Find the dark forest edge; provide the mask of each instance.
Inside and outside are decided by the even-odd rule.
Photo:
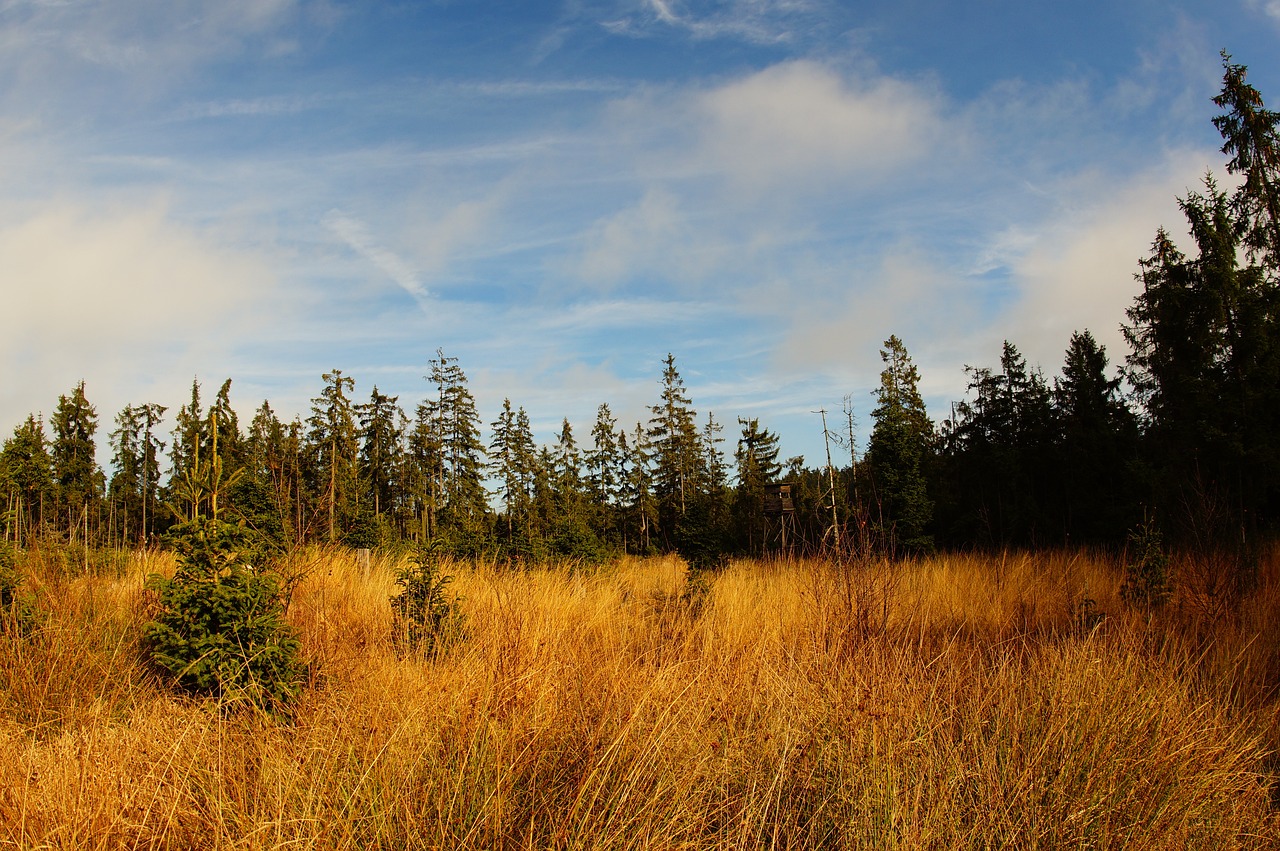
[[[935,549],[1085,546],[1150,548],[1153,541],[1188,550],[1226,554],[1238,586],[1280,520],[1280,120],[1224,51],[1222,92],[1214,99],[1226,170],[1238,187],[1226,193],[1208,172],[1201,188],[1178,199],[1195,244],[1194,256],[1179,252],[1162,226],[1135,275],[1141,286],[1122,327],[1129,350],[1118,369],[1087,329],[1072,335],[1060,375],[1050,381],[1007,341],[995,367],[967,367],[969,394],[937,425],[929,418],[919,392],[920,377],[901,339],[886,339],[866,454],[856,459],[854,408],[848,396],[828,435],[850,462],[839,468],[783,458],[778,436],[754,418],[739,418],[732,457],[725,450],[724,424],[695,410],[672,355],[666,356],[648,421],[621,425],[605,403],[582,445],[566,419],[553,445],[535,446],[527,412],[507,399],[488,429],[488,442],[462,367],[440,350],[429,364],[427,395],[411,413],[374,386],[366,402],[355,401],[355,381],[338,369],[326,373],[308,418],[283,422],[265,400],[244,428],[231,404],[229,379],[206,406],[197,380],[169,435],[159,433],[167,407],[154,402],[126,406],[113,420],[110,475],[94,461],[100,421],[82,383],[60,398],[49,421],[34,413],[16,428],[0,450],[0,529],[15,546],[61,545],[90,550],[144,547],[160,541],[169,528],[205,515],[234,520],[277,551],[320,541],[357,548],[430,546],[434,552],[520,564],[570,560],[601,562],[623,553],[677,552],[698,568],[735,554],[861,550],[901,556]],[[766,489],[782,481],[792,484],[794,515],[765,516]]]

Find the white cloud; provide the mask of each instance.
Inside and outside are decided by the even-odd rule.
[[[792,192],[850,180],[877,182],[925,156],[943,140],[946,127],[937,100],[919,87],[887,77],[872,79],[846,79],[827,67],[805,60],[777,65],[704,94],[697,101],[701,120],[700,155],[706,166],[721,169],[736,183],[761,190]]]
[[[271,321],[262,308],[275,289],[276,280],[265,259],[222,246],[214,236],[173,223],[160,202],[145,208],[91,209],[75,203],[52,204],[30,218],[0,224],[0,279],[8,282],[0,320],[0,361],[11,366],[0,394],[0,412],[15,422],[29,411],[50,410],[54,398],[83,378],[104,422],[126,402],[141,401],[156,388],[160,400],[178,399],[193,373],[223,365],[236,345],[263,333]],[[96,399],[96,389],[106,387],[112,397]]]
[[[35,0],[11,0],[0,18],[0,67],[11,84],[10,95],[17,92],[36,96],[27,105],[35,110],[72,107],[84,111],[94,109],[105,99],[115,103],[172,89],[208,62],[249,53],[268,58],[295,51],[300,22],[324,25],[315,16],[302,14],[300,0],[123,0],[52,3]],[[55,91],[65,92],[75,104],[48,97]]]
[[[600,25],[616,35],[647,37],[674,29],[683,32],[696,41],[732,39],[763,45],[793,43],[803,36],[830,26],[824,15],[826,4],[804,0],[642,0],[638,3],[628,2]]]
[[[1127,350],[1119,329],[1139,286],[1133,278],[1139,259],[1146,256],[1158,227],[1163,226],[1172,234],[1186,233],[1185,220],[1178,209],[1176,198],[1197,187],[1208,163],[1218,158],[1212,151],[1185,151],[1170,154],[1150,169],[1121,182],[1102,174],[1083,175],[1059,188],[1066,202],[1055,216],[1037,225],[1035,238],[1022,253],[1009,258],[1010,277],[1018,296],[1007,313],[992,319],[1003,335],[1018,346],[1030,362],[1042,364],[1047,374],[1056,374],[1072,331],[1088,329],[1107,347],[1113,362],[1120,362]]]
[[[421,303],[429,294],[422,284],[414,267],[394,252],[384,247],[373,237],[365,223],[335,209],[325,215],[323,224],[346,244],[384,273],[393,281]]]
[[[1275,20],[1280,21],[1280,0],[1246,0],[1246,6],[1259,11]]]

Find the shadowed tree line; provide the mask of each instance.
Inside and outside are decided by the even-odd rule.
[[[1072,335],[1058,375],[1049,379],[1006,340],[993,366],[967,366],[968,393],[935,425],[919,393],[920,376],[902,340],[886,339],[865,453],[859,459],[854,406],[846,396],[843,423],[826,434],[844,460],[840,468],[784,457],[778,436],[757,418],[739,417],[729,438],[714,414],[698,415],[672,355],[664,360],[647,420],[622,424],[603,403],[589,434],[580,438],[566,419],[552,444],[537,445],[526,410],[506,398],[494,421],[482,421],[460,363],[440,350],[427,366],[425,398],[409,409],[374,386],[361,402],[353,378],[336,369],[325,374],[307,417],[282,420],[265,400],[245,425],[231,405],[229,379],[207,404],[198,380],[164,432],[166,406],[153,402],[127,405],[104,431],[112,453],[109,472],[95,462],[100,423],[82,382],[59,399],[49,420],[34,413],[16,428],[0,450],[0,528],[7,540],[25,544],[53,538],[89,546],[145,546],[171,525],[211,511],[237,519],[280,548],[321,541],[363,547],[429,542],[440,551],[529,562],[566,557],[595,561],[619,553],[679,552],[696,564],[712,564],[724,553],[765,553],[781,546],[782,521],[764,512],[768,488],[790,482],[796,512],[787,519],[792,547],[866,546],[907,554],[934,548],[1124,544],[1131,530],[1159,521],[1173,538],[1204,546],[1241,548],[1273,531],[1280,513],[1280,121],[1246,79],[1246,69],[1223,53],[1223,88],[1214,101],[1233,191],[1223,191],[1211,173],[1179,202],[1195,245],[1184,255],[1161,227],[1135,275],[1141,287],[1122,324],[1128,351],[1117,365],[1087,329]]]

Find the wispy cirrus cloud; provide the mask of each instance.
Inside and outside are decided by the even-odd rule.
[[[324,226],[358,254],[367,260],[421,304],[430,295],[419,279],[418,271],[406,260],[380,243],[372,234],[366,223],[334,208],[325,214],[323,221]]]
[[[829,10],[826,4],[803,0],[659,0],[643,0],[643,2],[619,9],[601,24],[616,35],[649,36],[662,29],[681,31],[696,40],[735,39],[762,45],[789,43],[816,28],[825,27]]]

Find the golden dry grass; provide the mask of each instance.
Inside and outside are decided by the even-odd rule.
[[[1280,825],[1275,804],[1280,582],[1268,572],[1236,620],[1213,627],[1170,613],[1154,620],[1122,611],[1116,565],[1082,553],[938,558],[908,565],[737,562],[717,577],[700,606],[683,599],[685,572],[678,560],[627,560],[592,574],[562,570],[509,572],[486,566],[453,565],[467,618],[466,638],[435,659],[399,657],[390,642],[394,562],[375,559],[368,572],[340,551],[297,554],[287,569],[300,578],[289,612],[312,663],[311,682],[290,720],[274,720],[174,696],[144,667],[137,635],[148,606],[141,587],[147,571],[173,568],[163,555],[88,577],[37,556],[26,564],[48,613],[41,629],[27,636],[0,634],[0,848],[629,848],[1276,847]]]

